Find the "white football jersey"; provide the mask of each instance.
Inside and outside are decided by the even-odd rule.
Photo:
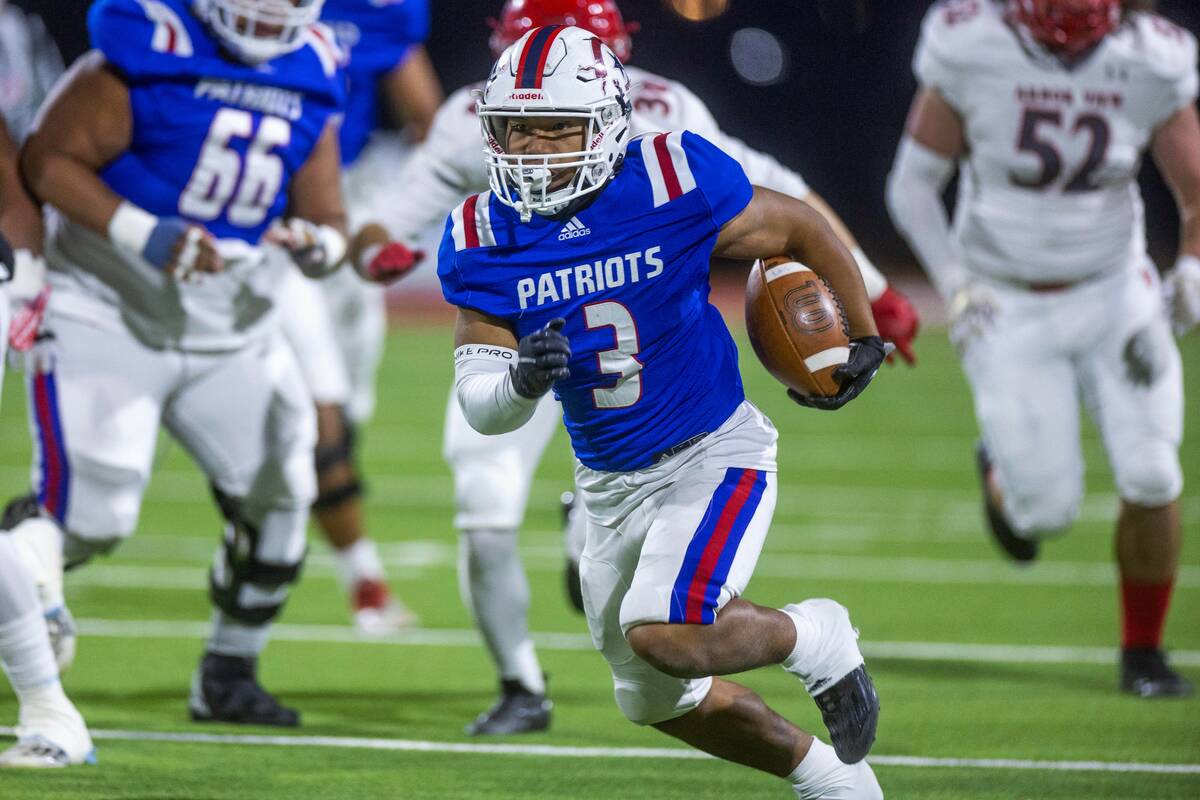
[[[406,163],[388,209],[382,214],[393,236],[400,239],[413,240],[433,226],[441,226],[452,209],[468,195],[486,190],[489,186],[473,92],[483,84],[476,84],[455,91],[439,109],[426,140]],[[626,67],[632,84],[632,136],[658,131],[691,130],[709,140],[741,163],[751,183],[802,199],[811,192],[802,178],[770,157],[723,133],[704,103],[682,84],[633,67]]]
[[[936,4],[926,17],[913,65],[921,85],[936,90],[962,117],[968,152],[960,165],[959,198],[955,226],[964,266],[975,273],[1029,283],[1068,282],[1123,268],[1145,255],[1144,211],[1136,180],[1144,153],[1158,127],[1197,96],[1197,44],[1194,36],[1155,14],[1134,13],[1084,61],[1069,69],[1005,20],[1004,3],[991,0],[953,0]]]

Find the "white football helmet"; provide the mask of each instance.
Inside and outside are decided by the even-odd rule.
[[[552,215],[562,210],[571,201],[601,188],[620,165],[630,134],[630,82],[623,66],[612,50],[592,33],[578,27],[548,26],[532,29],[501,54],[477,103],[491,188],[500,201],[516,209],[527,222],[533,213]],[[549,155],[521,155],[505,153],[508,119],[513,118],[577,118],[585,122],[584,150]],[[573,168],[575,175],[565,186],[550,190],[554,173]]]
[[[260,64],[302,47],[304,31],[319,18],[325,0],[194,0],[197,14],[235,57],[250,64]]]

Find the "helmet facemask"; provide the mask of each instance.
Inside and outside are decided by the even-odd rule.
[[[1052,51],[1073,58],[1079,57],[1101,42],[1106,36],[1117,28],[1121,20],[1121,0],[1009,0],[1009,15],[1035,40]]]
[[[611,143],[623,144],[629,121],[615,100],[596,108],[556,108],[549,110],[498,111],[481,108],[479,114],[487,147],[485,154],[491,188],[500,201],[516,209],[527,222],[533,213],[553,216],[574,200],[601,188],[613,173],[617,159],[613,157]],[[509,119],[535,120],[540,119],[578,120],[581,124],[583,149],[547,154],[518,154],[506,152]],[[568,181],[555,187],[556,180],[565,170],[573,173]]]
[[[318,20],[324,0],[197,0],[199,15],[233,56],[249,64],[263,63],[297,49],[303,45],[303,34],[307,28]]]
[[[476,106],[485,146],[484,153],[491,188],[499,201],[517,210],[525,222],[535,213],[550,216],[561,212],[569,203],[603,187],[616,170],[628,142],[630,112],[628,77],[616,56],[593,35],[576,27],[535,29],[513,45],[498,60]],[[509,152],[509,120],[528,120],[534,128],[540,120],[578,121],[582,130],[581,148],[557,153],[526,154]],[[524,51],[539,47],[552,31],[553,38],[533,56]],[[524,66],[536,60],[541,69],[534,74]],[[565,183],[555,185],[566,170],[572,174]],[[530,41],[540,30],[543,36],[537,41]]]

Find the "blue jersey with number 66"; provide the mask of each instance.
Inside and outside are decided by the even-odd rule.
[[[440,250],[438,268],[445,297],[451,303],[507,320],[519,339],[561,316],[571,345],[570,377],[555,384],[577,458],[587,467],[608,471],[628,471],[649,467],[664,450],[719,427],[744,399],[734,342],[718,311],[709,302],[709,263],[719,230],[747,206],[753,190],[738,163],[701,137],[688,131],[645,136],[630,143],[621,169],[590,204],[570,217],[535,216],[527,223],[489,192],[472,196],[451,213]]]
[[[329,30],[317,24],[303,31],[300,48],[253,67],[231,58],[185,0],[98,0],[87,18],[93,44],[128,89],[131,130],[127,149],[99,171],[98,178],[121,197],[159,217],[178,217],[204,227],[214,236],[225,271],[184,283],[78,222],[55,215],[46,249],[53,312],[128,331],[150,347],[214,352],[238,349],[271,331],[272,307],[287,272],[295,269],[286,258],[269,258],[270,248],[258,246],[267,228],[287,211],[294,176],[310,158],[326,126],[339,114],[344,100],[339,54]]]
[[[159,216],[178,216],[205,226],[215,237],[257,243],[269,224],[285,212],[289,180],[307,160],[331,116],[339,113],[345,99],[339,67],[340,55],[330,30],[316,24],[303,33],[302,47],[261,65],[246,65],[228,56],[185,0],[99,0],[87,16],[91,41],[128,86],[133,120],[130,148],[99,174],[117,194]]]

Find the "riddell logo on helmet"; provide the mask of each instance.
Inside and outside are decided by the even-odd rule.
[[[546,98],[541,91],[518,91],[510,94],[507,99],[508,101],[523,100],[542,100]]]

